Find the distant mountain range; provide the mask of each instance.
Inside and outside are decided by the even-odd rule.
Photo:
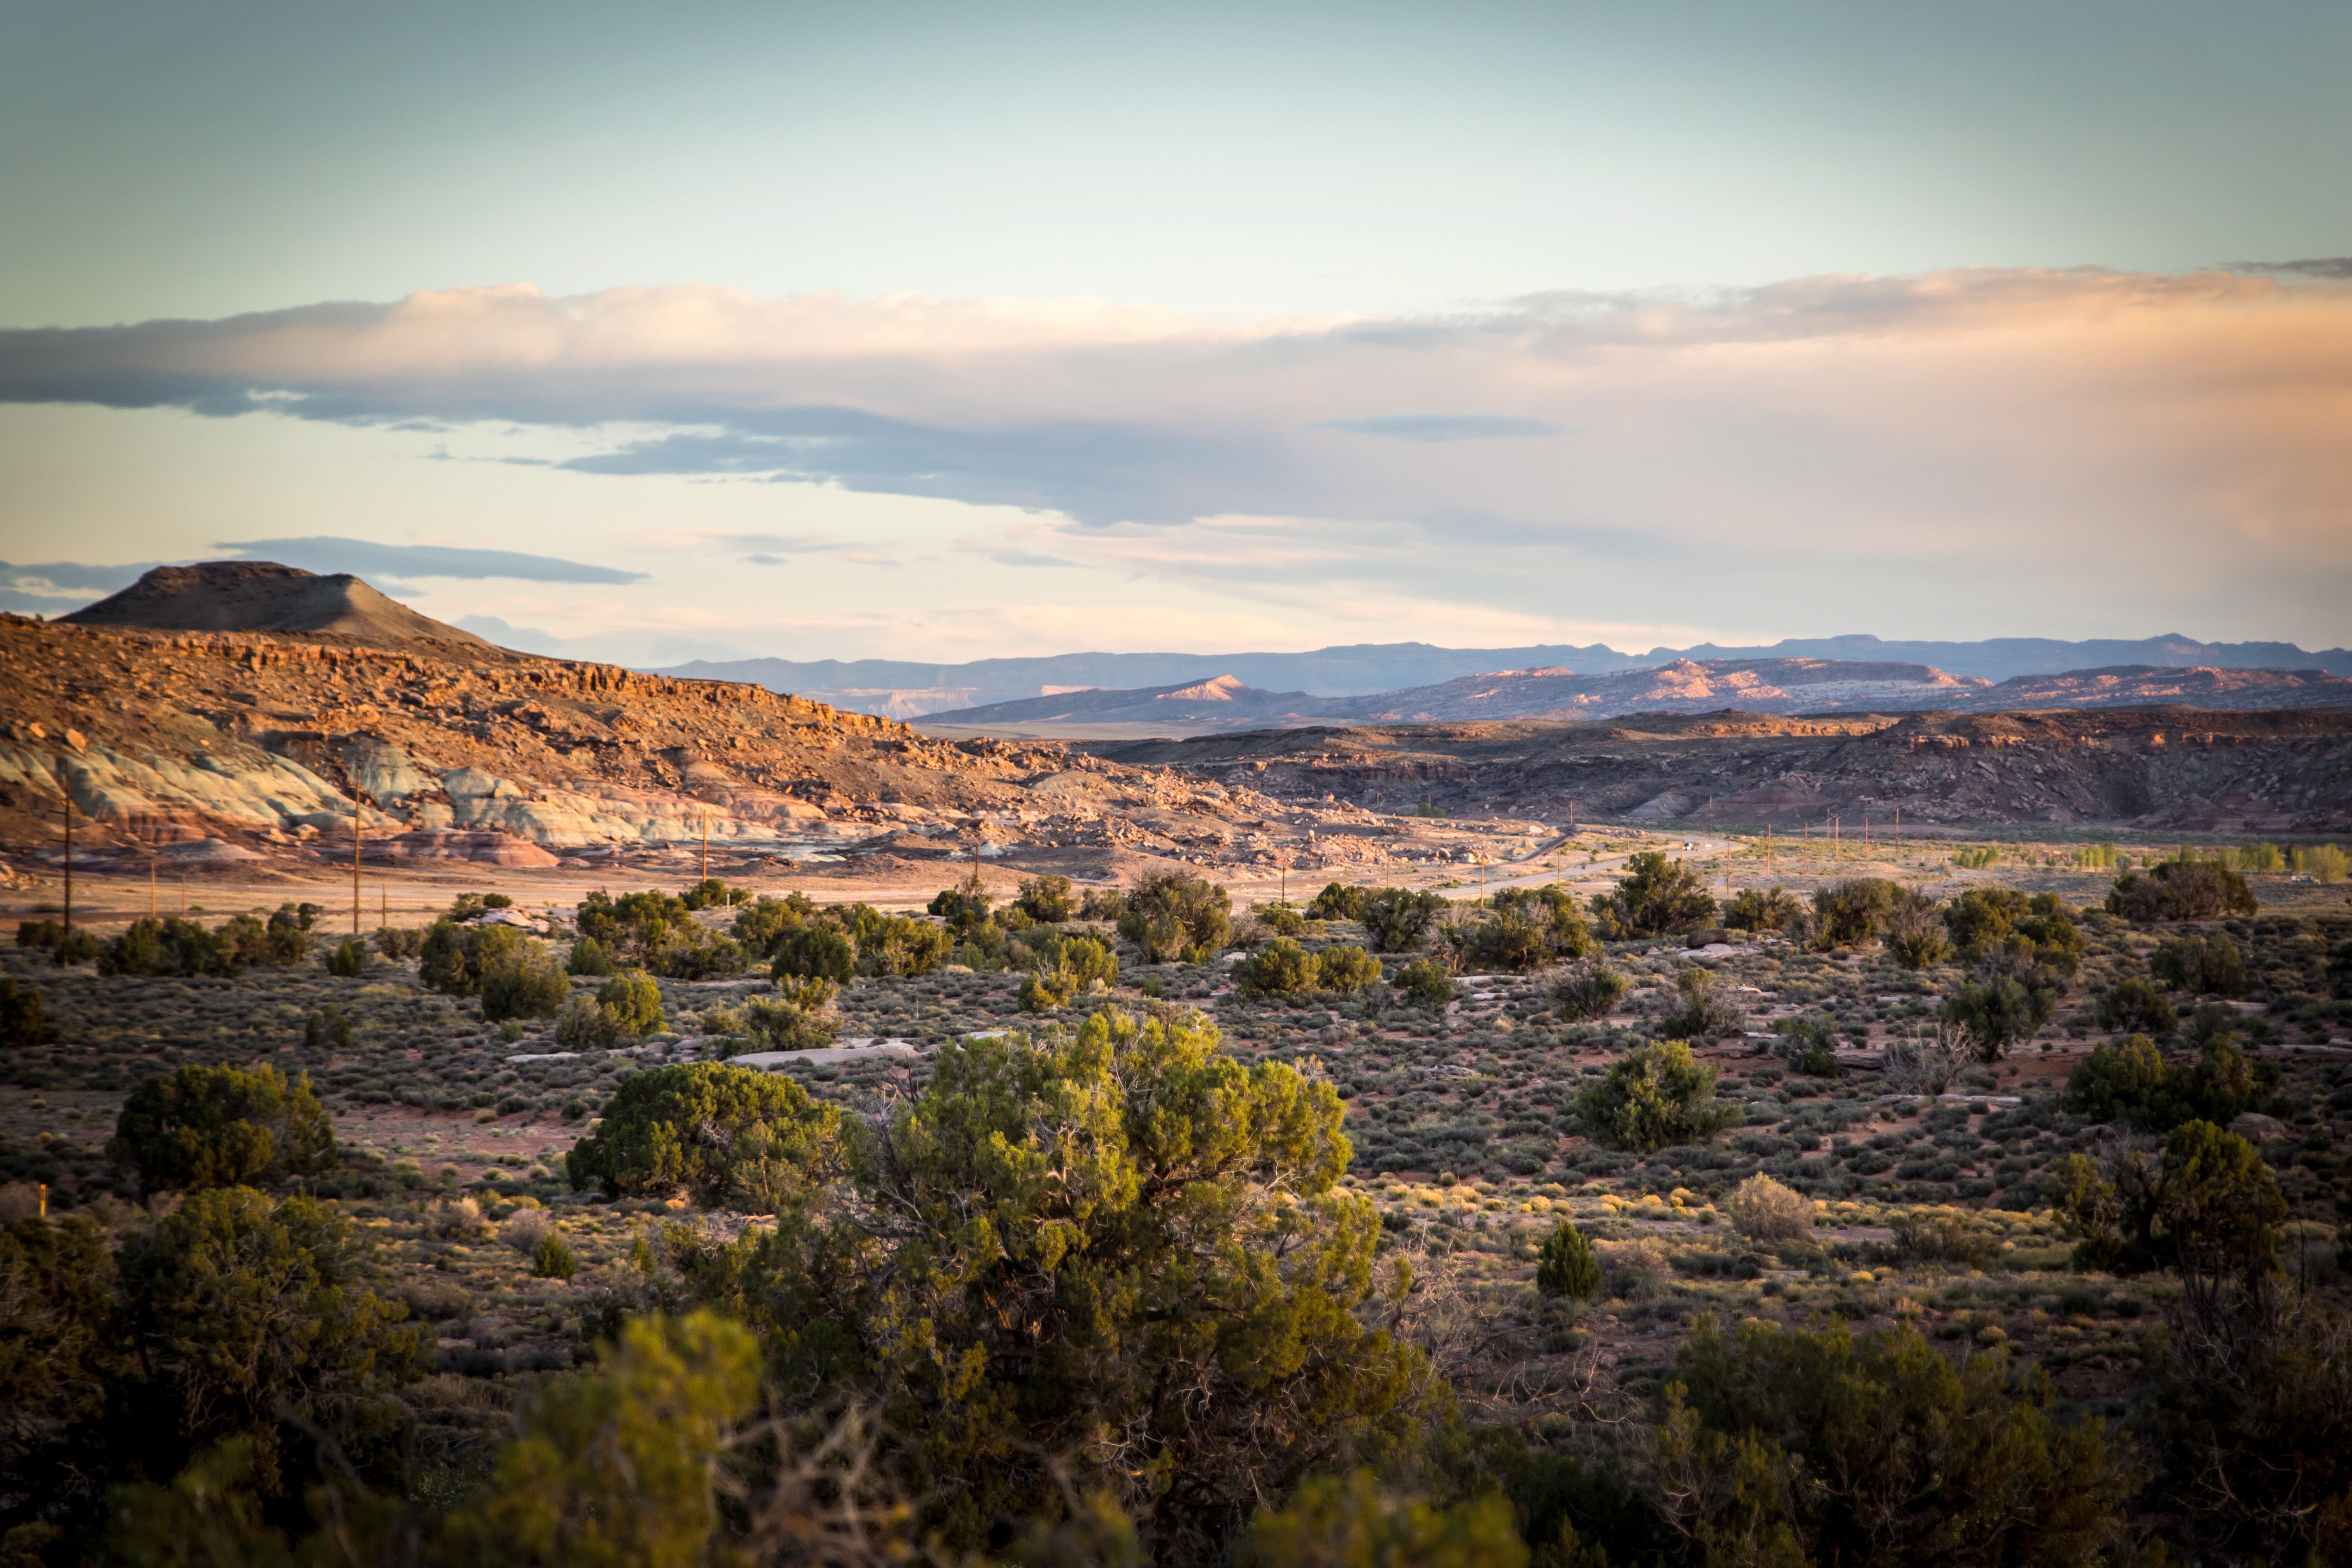
[[[1728,710],[1769,714],[1935,710],[1965,712],[2164,705],[2212,709],[2352,709],[2352,680],[2318,670],[2176,668],[2139,665],[2021,677],[1996,683],[1912,663],[1804,659],[1678,660],[1658,668],[1586,677],[1557,667],[1486,673],[1439,684],[1366,696],[1328,698],[1255,689],[1232,675],[1174,687],[1082,690],[925,715],[917,722],[940,736],[979,732],[1067,739],[1134,739],[1310,725],[1582,720],[1646,713],[1695,714]]]
[[[1590,678],[1662,668],[1682,661],[1707,665],[1801,660],[1927,667],[1947,678],[1990,682],[2113,668],[2309,670],[2352,678],[2352,651],[2340,647],[2315,653],[2288,643],[2206,643],[2176,634],[2139,640],[2003,638],[1974,642],[1886,641],[1868,635],[1786,640],[1768,647],[1698,647],[1630,655],[1601,646],[1544,645],[1497,648],[1446,648],[1423,643],[1351,645],[1297,653],[1222,655],[1094,652],[942,664],[889,660],[701,660],[656,671],[674,676],[751,682],[852,710],[905,719],[1097,689],[1174,689],[1225,677],[1263,694],[1295,693],[1305,699],[1398,694],[1500,671],[1551,668]]]

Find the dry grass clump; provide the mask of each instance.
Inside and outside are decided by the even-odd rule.
[[[1655,1292],[1670,1273],[1670,1264],[1663,1249],[1654,1243],[1646,1240],[1622,1243],[1602,1243],[1600,1247],[1606,1286],[1612,1294],[1628,1300],[1642,1300]]]
[[[469,1195],[435,1204],[425,1214],[425,1226],[428,1234],[437,1239],[451,1240],[469,1239],[484,1234],[488,1227],[478,1201]]]
[[[1802,1239],[1811,1232],[1813,1217],[1812,1202],[1769,1176],[1759,1173],[1741,1183],[1724,1205],[1734,1226],[1742,1236],[1756,1241],[1780,1242]]]
[[[532,1208],[520,1211],[508,1219],[500,1228],[499,1234],[501,1241],[515,1251],[527,1257],[534,1255],[551,1228],[551,1220],[543,1211]]]

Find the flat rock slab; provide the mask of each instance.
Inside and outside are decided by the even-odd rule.
[[[728,1065],[764,1069],[796,1062],[817,1064],[845,1062],[884,1057],[915,1058],[920,1054],[917,1047],[902,1039],[891,1039],[879,1042],[790,1051],[773,1051],[741,1054],[727,1059]]]

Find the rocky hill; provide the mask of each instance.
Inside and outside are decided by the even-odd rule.
[[[137,584],[60,619],[69,624],[174,631],[282,633],[373,647],[463,650],[473,658],[517,658],[477,636],[418,614],[350,574],[321,575],[273,563],[238,561],[159,567],[143,574]]]
[[[0,847],[53,858],[69,788],[85,855],[121,851],[179,865],[348,858],[356,811],[370,859],[592,867],[634,852],[709,841],[722,858],[759,858],[806,867],[998,856],[1015,847],[1075,853],[1078,871],[1121,855],[1180,857],[1236,803],[1223,787],[1068,754],[1057,745],[928,740],[901,724],[745,685],[671,679],[498,650],[415,614],[357,582],[234,563],[226,570],[160,573],[69,624],[0,616]],[[276,631],[203,629],[238,616],[274,625]],[[127,624],[140,618],[194,625],[191,631]]]
[[[1247,784],[1278,800],[1350,803],[1392,811],[1423,800],[1448,813],[1695,825],[1792,826],[1836,815],[1852,829],[1864,818],[1938,824],[2050,823],[2237,833],[2336,834],[2352,829],[2352,712],[2235,712],[2152,707],[2093,710],[1793,718],[1746,713],[1635,715],[1611,722],[1501,722],[1292,729],[1175,741],[1089,742],[1085,750],[1110,761],[1182,767],[1199,777]]]

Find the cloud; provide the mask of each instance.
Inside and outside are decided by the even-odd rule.
[[[1470,439],[1542,437],[1564,433],[1565,427],[1542,420],[1491,416],[1456,416],[1427,415],[1384,416],[1326,421],[1313,427],[1425,442],[1458,441]]]
[[[2352,280],[2352,256],[2270,262],[2238,262],[2231,264],[2231,269],[2243,272],[2274,274],[2330,280]]]
[[[0,563],[0,607],[22,610],[70,609],[128,586],[159,563],[150,562],[124,564],[99,564],[67,563],[15,565]]]
[[[1826,617],[1848,605],[2061,604],[2069,580],[2177,616],[2224,602],[2325,617],[2352,584],[2352,283],[2329,261],[2170,275],[2043,268],[1796,279],[1749,289],[1538,293],[1443,316],[1244,321],[1107,306],[812,295],[773,301],[714,288],[627,289],[560,299],[526,288],[458,289],[202,321],[0,331],[0,397],[392,426],[416,422],[545,433],[560,482],[624,485],[664,476],[934,498],[1031,514],[981,553],[1010,567],[1062,562],[1299,610],[1326,603],[1488,605],[1507,615],[1621,614],[1623,585],[1664,568],[1677,587],[1655,618],[1726,626],[1782,617],[1792,595]],[[413,575],[520,575],[544,582],[634,582],[602,566],[466,551],[371,555],[308,540],[337,566]],[[710,531],[677,546],[751,557],[906,558],[902,542]],[[1477,411],[1367,416],[1366,408]]]
[[[433,545],[396,545],[344,538],[318,536],[222,542],[217,548],[324,574],[350,572],[375,579],[394,574],[412,577],[476,580],[498,578],[549,583],[622,584],[646,581],[648,575],[552,557],[502,551]]]

